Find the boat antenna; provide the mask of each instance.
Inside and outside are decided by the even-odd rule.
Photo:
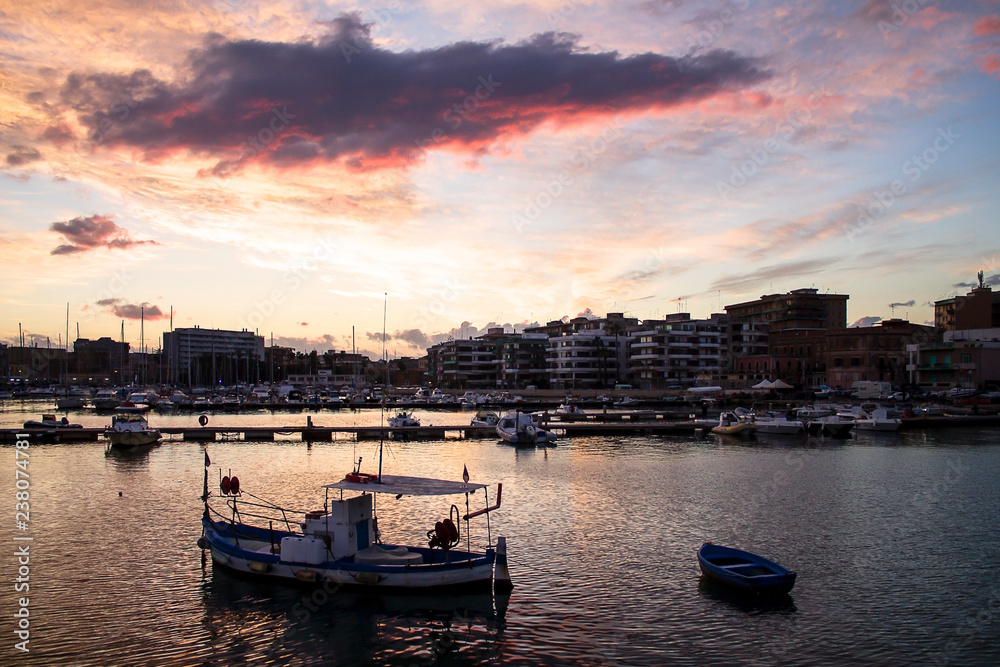
[[[386,400],[386,395],[387,387],[384,388],[380,408],[381,415],[380,422],[380,438],[379,453],[378,480],[381,481],[382,477],[383,449],[385,432],[384,430],[385,424],[385,419],[384,415]],[[382,351],[383,361],[385,361],[385,349],[387,297],[387,293],[385,293],[383,319],[383,328],[382,337],[383,349]]]

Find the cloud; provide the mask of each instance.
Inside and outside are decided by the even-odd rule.
[[[41,153],[35,148],[19,145],[12,145],[12,152],[6,156],[7,164],[11,166],[20,166],[42,159]]]
[[[984,285],[991,286],[1000,285],[1000,272],[984,277]],[[953,287],[957,289],[965,288],[968,289],[973,289],[978,287],[978,281],[976,282],[962,282],[954,284]]]
[[[915,300],[911,300],[904,302],[890,303],[889,306],[890,308],[903,307],[913,307],[915,304]]]
[[[355,14],[346,14],[331,22],[326,38],[312,42],[225,41],[217,36],[190,55],[188,79],[170,83],[145,70],[126,75],[106,73],[74,73],[67,77],[59,93],[63,113],[76,115],[93,144],[139,149],[149,161],[162,161],[183,152],[217,161],[204,175],[230,176],[254,162],[284,168],[340,163],[356,172],[409,165],[422,159],[426,150],[449,150],[476,157],[487,154],[497,142],[531,133],[544,123],[561,124],[590,121],[621,113],[656,112],[752,86],[770,78],[761,60],[719,50],[678,58],[652,53],[623,56],[616,52],[589,52],[568,35],[547,33],[513,45],[495,42],[462,42],[420,51],[391,52],[370,42],[370,28]],[[51,137],[63,136],[63,125],[52,125]]]
[[[51,224],[49,230],[63,235],[69,243],[58,246],[51,251],[52,255],[74,254],[103,247],[123,249],[139,245],[149,244],[158,245],[156,241],[150,240],[133,240],[128,230],[120,227],[108,216],[93,215],[88,217],[78,217],[66,222],[56,222]]]
[[[766,266],[749,273],[729,275],[721,277],[713,282],[708,292],[722,291],[729,293],[744,293],[758,285],[775,279],[786,280],[791,278],[819,273],[840,260],[836,257],[800,261]]]
[[[96,305],[106,309],[117,317],[125,319],[137,320],[141,318],[147,320],[167,319],[169,315],[161,310],[160,307],[146,302],[139,304],[131,304],[120,298],[108,298],[97,301]]]
[[[865,316],[850,324],[848,328],[861,328],[873,326],[882,320],[882,318],[878,316]]]
[[[995,14],[982,17],[975,22],[973,29],[973,34],[978,37],[985,37],[1000,34],[1000,15]]]

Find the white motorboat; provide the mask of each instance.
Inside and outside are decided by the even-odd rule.
[[[553,417],[561,421],[581,421],[587,419],[587,413],[574,403],[565,403],[558,406],[553,413]]]
[[[93,402],[95,409],[100,410],[112,410],[118,407],[123,401],[120,393],[112,389],[99,389],[96,393]]]
[[[421,424],[419,420],[413,416],[413,412],[401,411],[395,416],[388,419],[389,426],[394,427],[419,427]]]
[[[515,411],[505,414],[496,425],[496,430],[499,437],[506,442],[511,444],[524,445],[549,444],[558,440],[556,435],[537,424],[530,414]]]
[[[478,411],[469,424],[472,426],[491,427],[495,427],[499,421],[499,416],[494,412]]]
[[[855,420],[854,425],[857,430],[870,431],[896,431],[900,429],[902,423],[901,419],[888,417],[888,411],[884,408],[879,408],[872,411],[870,415]]]
[[[787,416],[769,411],[759,415],[755,415],[750,418],[756,426],[757,433],[768,434],[791,435],[804,433],[804,426],[803,422],[796,419],[788,419]]]
[[[144,413],[149,410],[148,406],[137,406],[127,402],[117,408],[110,427],[105,432],[105,436],[108,440],[110,448],[125,449],[154,444],[160,440],[161,436],[160,431],[150,428]]]

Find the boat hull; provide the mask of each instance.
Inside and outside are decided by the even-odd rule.
[[[345,559],[315,563],[282,561],[280,553],[271,553],[271,545],[279,544],[282,537],[302,536],[289,532],[268,530],[246,525],[222,523],[203,517],[204,539],[202,546],[209,548],[214,563],[240,573],[292,583],[319,584],[341,588],[391,592],[413,591],[430,592],[476,592],[492,590],[496,552],[491,548],[480,554],[451,550],[446,563],[444,551],[406,546],[409,554],[420,554],[425,563],[393,565],[358,563]]]
[[[161,436],[160,432],[156,430],[145,430],[143,431],[109,431],[105,434],[109,441],[110,446],[118,448],[126,448],[137,447],[154,444],[160,440]]]
[[[738,592],[757,595],[780,595],[789,593],[795,585],[796,573],[776,563],[756,554],[732,548],[706,543],[698,550],[698,560],[702,574],[707,578]]]

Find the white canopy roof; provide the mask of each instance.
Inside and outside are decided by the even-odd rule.
[[[757,389],[771,389],[775,388],[775,384],[770,381],[765,379],[757,384],[752,386],[752,388]]]
[[[427,496],[434,495],[453,495],[470,493],[482,488],[486,488],[487,484],[469,483],[429,478],[383,475],[380,482],[352,482],[345,479],[338,482],[326,485],[322,488],[399,495]]]

